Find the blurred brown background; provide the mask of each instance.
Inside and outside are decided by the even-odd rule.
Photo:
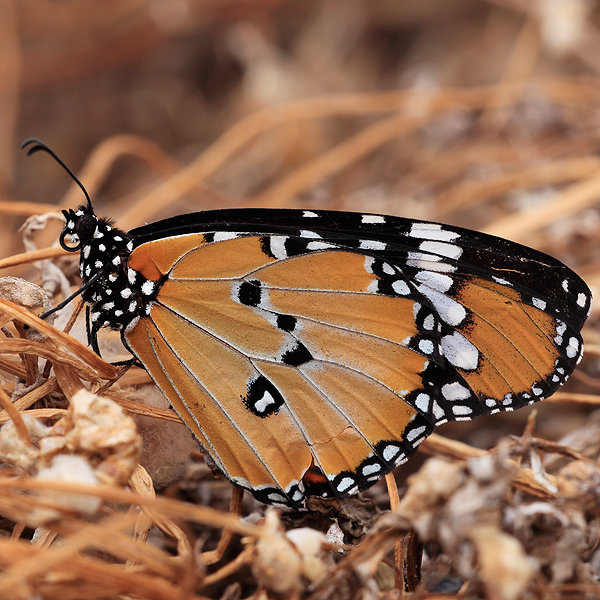
[[[110,214],[124,229],[180,212],[232,206],[315,207],[373,211],[448,222],[496,233],[552,253],[577,270],[595,290],[600,283],[598,232],[600,189],[600,14],[596,2],[581,0],[425,0],[419,1],[373,0],[0,0],[0,199],[0,249],[3,257],[24,250],[19,227],[26,216],[49,209],[48,205],[72,206],[82,201],[81,192],[71,188],[66,174],[46,156],[25,157],[18,144],[29,135],[43,139],[79,174],[93,196],[99,214]],[[595,378],[600,344],[593,315],[585,332],[588,351],[584,367]],[[58,223],[36,242],[40,247],[55,242],[60,227]],[[595,379],[573,384],[582,391],[593,391]],[[561,420],[558,435],[569,425]]]
[[[594,292],[600,289],[600,12],[597,1],[583,0],[0,0],[0,259],[29,249],[55,244],[62,224],[30,221],[25,236],[19,229],[27,217],[82,203],[83,196],[57,164],[41,153],[27,159],[18,146],[29,135],[43,139],[82,178],[100,215],[110,215],[125,229],[178,213],[232,206],[314,207],[378,212],[445,222],[480,229],[537,247],[560,258],[584,277]],[[581,451],[598,449],[598,416],[590,418],[600,387],[600,340],[596,310],[584,330],[587,355],[565,388],[538,407],[535,435],[572,444]],[[181,474],[163,459],[185,462],[191,448],[171,449],[183,439],[181,426],[151,419],[139,426],[144,434],[144,463],[160,488]],[[501,435],[522,433],[530,409],[470,422],[445,425],[440,432],[483,449],[493,446]],[[226,509],[232,488],[225,480],[215,480],[198,456],[171,494]],[[15,598],[33,597],[36,588],[25,585],[27,573],[49,573],[61,599],[60,584],[71,580],[46,568],[36,552],[27,566],[22,555],[7,549],[2,556],[12,568]],[[167,561],[160,577],[181,565],[177,598],[192,584],[185,567],[197,564],[178,537],[179,563]],[[582,518],[577,522],[595,554],[595,599],[597,595],[598,481],[592,495],[594,529]],[[2,270],[46,285],[39,262]],[[66,275],[63,295],[78,284],[75,255],[57,261]],[[400,484],[422,463],[425,445],[396,475]],[[552,523],[545,516],[533,525],[545,550]],[[77,537],[72,555],[65,542],[64,563],[88,560]],[[390,505],[383,481],[367,493],[384,509]],[[137,382],[119,381],[121,396],[138,394]],[[575,540],[555,548],[560,557],[575,556]],[[95,597],[98,578],[92,584],[68,598]],[[93,557],[129,557],[108,545]],[[65,399],[51,398],[39,406],[62,407]],[[24,529],[3,526],[16,540]],[[123,576],[148,577],[128,566]],[[201,547],[208,538],[200,532],[196,538]],[[566,540],[575,529],[563,524]],[[207,595],[220,598],[222,590],[215,588]]]
[[[135,134],[141,140],[119,139],[119,148],[111,147],[93,190],[100,207],[136,193],[139,197],[204,153],[205,149],[244,117],[262,110],[283,112],[282,124],[265,123],[208,172],[164,200],[172,208],[159,209],[159,214],[253,201],[257,204],[330,206],[452,221],[481,227],[506,214],[548,202],[563,186],[593,174],[597,168],[600,41],[596,3],[580,0],[424,0],[418,3],[389,0],[40,0],[0,0],[0,191],[6,199],[58,203],[68,184],[63,172],[47,160],[25,160],[17,145],[27,136],[37,136],[52,146],[73,169],[79,172],[97,145],[119,134]],[[571,225],[579,233],[596,230],[596,211]],[[385,132],[368,133],[377,121],[400,115]],[[302,99],[322,97],[320,113],[308,104],[303,115]],[[357,94],[389,91],[388,102]],[[114,204],[108,211],[117,218],[124,210]],[[560,229],[558,242],[569,242]],[[130,214],[126,226],[137,224]],[[306,167],[320,160],[312,172]]]

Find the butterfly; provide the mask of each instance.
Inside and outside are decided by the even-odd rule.
[[[125,232],[95,214],[88,193],[61,160],[39,140],[28,139],[29,154],[42,149],[52,154],[83,189],[88,203],[63,212],[66,221],[59,242],[67,251],[80,253],[81,294],[87,305],[88,341],[98,353],[97,333],[104,327],[120,331],[123,344],[155,382],[221,473],[265,503],[300,507],[309,495],[342,498],[367,488],[409,458],[437,425],[517,409],[548,397],[565,382],[583,356],[581,329],[591,308],[591,292],[581,278],[555,258],[510,241],[458,227],[391,216],[320,210],[266,209],[224,209],[177,216]]]

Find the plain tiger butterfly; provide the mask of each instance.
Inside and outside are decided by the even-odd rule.
[[[299,506],[308,495],[343,498],[369,486],[410,457],[437,425],[516,409],[549,397],[568,377],[583,356],[581,329],[591,307],[591,292],[581,278],[561,262],[538,251],[497,237],[447,225],[382,215],[316,210],[262,209],[224,209],[177,216],[125,232],[95,214],[88,193],[61,160],[39,140],[29,139],[22,145],[51,153],[83,189],[88,204],[63,212],[66,222],[59,244],[68,251],[80,253],[81,294],[87,305],[89,343],[98,352],[97,333],[103,326],[120,331],[124,345],[151,376],[219,470],[232,482],[266,503]]]

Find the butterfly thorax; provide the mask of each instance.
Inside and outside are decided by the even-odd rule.
[[[85,286],[95,277],[95,281],[81,295],[90,308],[90,317],[92,329],[97,331],[104,326],[116,330],[123,330],[147,311],[150,295],[141,291],[144,283],[138,273],[128,267],[128,259],[133,247],[132,236],[113,226],[108,219],[97,217],[88,207],[82,206],[75,210],[63,211],[66,221],[65,227],[61,236],[61,245],[71,251],[80,250],[79,272]],[[66,246],[63,239],[68,234],[74,246]]]

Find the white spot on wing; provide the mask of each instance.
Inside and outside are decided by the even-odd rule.
[[[457,326],[467,317],[466,309],[459,303],[453,299],[425,285],[421,285],[417,287],[421,293],[428,298],[441,318],[450,325]]]
[[[511,282],[507,280],[500,277],[492,276],[493,281],[494,281],[502,285],[510,287],[512,286]]]
[[[437,241],[425,241],[420,244],[419,248],[424,251],[433,253],[453,259],[457,259],[461,256],[463,251],[461,247],[457,245],[449,243]]]
[[[577,357],[579,350],[579,340],[572,336],[569,340],[568,346],[566,347],[566,351],[567,357],[571,359]]]
[[[269,392],[265,391],[261,399],[255,402],[254,407],[257,412],[264,412],[270,404],[275,404],[275,400]]]
[[[418,222],[413,224],[408,235],[411,237],[424,239],[446,241],[448,242],[460,237],[460,234],[444,229],[442,225],[437,223]]]
[[[417,252],[408,252],[407,265],[420,270],[444,273],[452,273],[457,270],[455,266],[447,262],[442,261],[441,257],[429,254]]]
[[[425,432],[426,428],[425,426],[423,426],[412,429],[407,433],[406,438],[408,441],[412,442],[422,434]]]
[[[421,351],[425,354],[427,355],[431,354],[434,350],[434,345],[432,341],[427,339],[423,339],[419,341],[418,346]]]
[[[446,416],[444,411],[438,403],[437,401],[434,401],[433,406],[433,414],[436,419],[439,419]],[[445,418],[443,422],[444,422],[448,421]],[[443,423],[439,423],[437,424],[441,424]]]
[[[462,369],[472,371],[478,368],[479,353],[476,347],[460,333],[455,331],[455,332],[442,338],[441,343],[442,353],[453,366]]]
[[[236,232],[220,231],[218,231],[214,233],[213,242],[219,242],[237,238],[239,234]]]
[[[471,395],[470,390],[457,382],[452,383],[444,385],[441,390],[443,395],[446,400],[451,401],[458,401],[468,399]]]
[[[313,251],[318,250],[334,248],[338,247],[334,244],[323,242],[313,241],[315,242],[309,242],[307,245],[307,250]]]
[[[343,492],[350,488],[355,483],[353,479],[349,477],[344,477],[337,486],[337,491],[339,492]]]
[[[287,252],[285,248],[285,243],[288,237],[282,236],[273,236],[269,238],[270,242],[270,249],[271,253],[275,258],[279,259],[283,259],[287,258]]]
[[[388,245],[384,242],[373,240],[361,240],[359,246],[360,249],[369,250],[384,250]]]
[[[370,215],[366,214],[361,216],[361,222],[365,224],[378,224],[385,223],[385,217],[381,215]]]
[[[150,295],[153,293],[155,286],[155,282],[148,280],[142,284],[141,288],[142,294],[146,295]]]
[[[428,412],[430,400],[430,396],[424,393],[420,393],[417,397],[415,401],[415,405],[421,412],[426,413]]]
[[[415,275],[415,279],[421,283],[433,289],[443,293],[448,291],[452,286],[453,280],[450,276],[439,273],[435,273],[428,271],[420,271]]]
[[[383,450],[382,455],[385,461],[389,462],[395,458],[400,451],[400,447],[392,444],[388,444]]]
[[[424,319],[423,324],[424,329],[429,330],[429,331],[434,329],[435,323],[435,318],[433,314],[430,314]]]
[[[377,463],[367,465],[363,467],[362,472],[363,476],[367,477],[374,474],[379,472],[381,469],[381,465]]]
[[[533,296],[532,300],[533,306],[541,310],[545,310],[546,306],[547,305],[545,301],[539,298]]]
[[[411,291],[410,288],[407,283],[403,280],[397,280],[392,283],[392,288],[397,294],[402,295],[409,295]]]

